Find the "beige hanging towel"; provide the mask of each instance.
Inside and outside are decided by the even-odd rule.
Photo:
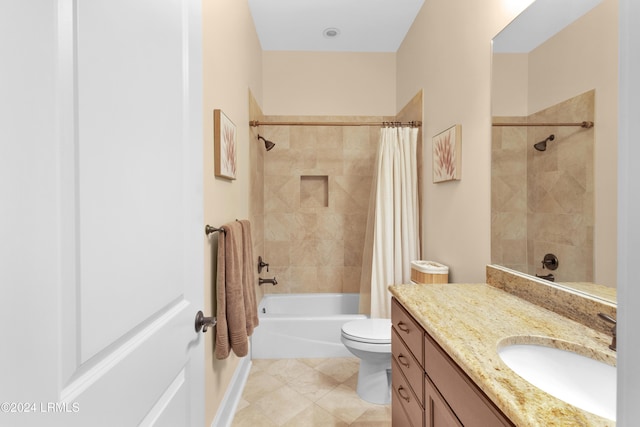
[[[243,279],[244,274],[242,225],[236,221],[222,226],[224,233],[219,234],[218,243],[217,268],[217,319],[215,355],[217,359],[226,359],[232,349],[237,356],[242,357],[248,354],[248,342]]]
[[[255,271],[257,267],[254,261],[252,248],[253,248],[252,240],[251,225],[248,220],[241,220],[240,223],[242,228],[243,244],[243,259],[244,271],[243,278],[244,298],[246,321],[246,332],[249,337],[259,322],[256,297],[256,278]]]

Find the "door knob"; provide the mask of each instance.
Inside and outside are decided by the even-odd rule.
[[[196,315],[195,322],[195,331],[199,333],[202,329],[202,332],[206,332],[210,326],[215,326],[217,322],[216,317],[205,317],[202,311],[198,311]]]

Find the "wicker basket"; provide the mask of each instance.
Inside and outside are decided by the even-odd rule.
[[[411,261],[411,281],[418,284],[429,284],[448,283],[448,267],[437,262],[420,260],[420,261]]]

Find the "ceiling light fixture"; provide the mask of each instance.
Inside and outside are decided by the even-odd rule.
[[[338,28],[330,27],[331,28],[326,28],[323,32],[323,36],[326,38],[335,38],[340,35],[340,31]]]

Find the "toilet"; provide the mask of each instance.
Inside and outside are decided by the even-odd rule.
[[[357,387],[357,393],[362,400],[378,404],[389,404],[391,397],[391,319],[363,319],[345,323],[342,327],[341,340],[350,352],[360,359]]]

